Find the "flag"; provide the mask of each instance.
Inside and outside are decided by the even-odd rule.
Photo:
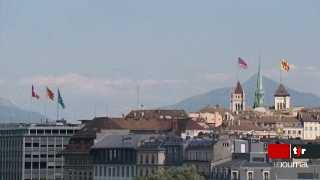
[[[248,65],[242,58],[238,57],[238,63],[241,69],[242,68],[243,69],[247,69],[248,67]]]
[[[46,88],[47,92],[47,96],[49,99],[53,101],[54,100],[54,96],[55,96],[53,92],[54,91],[51,91],[48,87]]]
[[[58,90],[58,104],[60,104],[60,106],[64,109],[65,109],[65,105],[62,97],[59,89]]]
[[[32,97],[38,99],[41,97],[36,93],[33,85],[32,86]]]
[[[290,70],[290,66],[287,60],[286,59],[282,59],[281,62],[281,69],[284,71],[288,72]]]

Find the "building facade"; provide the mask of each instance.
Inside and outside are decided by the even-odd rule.
[[[0,129],[0,176],[1,180],[61,180],[63,179],[63,175],[64,161],[61,152],[69,142],[70,137],[77,132],[80,126],[68,124],[60,124],[22,124],[6,125]]]

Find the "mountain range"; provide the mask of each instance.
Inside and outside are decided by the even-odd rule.
[[[210,91],[206,93],[197,95],[183,100],[173,105],[169,106],[169,108],[185,109],[187,111],[197,111],[202,108],[209,105],[220,105],[228,109],[230,105],[230,95],[233,87],[224,87],[226,88],[221,88]],[[320,97],[314,94],[310,93],[299,92],[299,91],[286,87],[291,97],[291,102],[293,106],[316,107],[320,106]],[[274,97],[273,96],[276,90],[279,85],[279,83],[275,81],[264,76],[263,79],[263,85],[265,96],[264,95],[265,101],[265,106],[272,106],[274,102]],[[256,83],[257,75],[253,75],[246,81],[242,85],[245,92],[246,98],[246,106],[252,106],[254,99],[254,94],[256,87]]]
[[[166,107],[167,108],[183,109],[190,112],[193,111],[197,111],[202,108],[209,105],[220,105],[226,108],[229,108],[230,99],[230,93],[234,87],[226,87],[217,89],[185,99],[173,105]],[[22,122],[26,123],[31,122],[39,122],[46,119],[46,117],[36,112],[32,112],[21,108],[13,103],[9,100],[0,97],[0,123],[17,123]],[[291,97],[291,102],[293,106],[314,107],[320,107],[320,97],[314,94],[302,92],[286,87]],[[265,106],[273,106],[273,97],[274,93],[279,85],[279,83],[273,80],[263,76],[263,84],[265,95]],[[254,75],[246,81],[241,84],[245,92],[246,96],[246,106],[252,106],[254,98],[254,92],[256,88],[256,81],[257,75]]]
[[[44,116],[39,113],[26,110],[20,108],[9,100],[2,98],[0,98],[0,123],[32,123],[41,122],[41,118],[43,120],[47,119]]]

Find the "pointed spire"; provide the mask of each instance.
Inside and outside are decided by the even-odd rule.
[[[276,97],[285,97],[290,96],[290,95],[283,84],[281,83],[278,87],[274,95]]]
[[[252,107],[256,108],[259,107],[263,107],[264,101],[264,94],[262,78],[261,67],[261,59],[259,56],[259,63],[258,68],[257,81],[255,95],[254,106]]]
[[[257,86],[258,84],[258,89],[261,91],[263,91],[262,74],[261,73],[261,60],[259,56],[258,74],[258,78],[257,81],[258,79]]]
[[[238,80],[236,87],[234,91],[235,94],[244,94],[243,88],[242,87],[239,81]]]

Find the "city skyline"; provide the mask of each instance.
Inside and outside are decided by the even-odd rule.
[[[249,68],[240,74],[240,80],[244,81],[257,71],[257,62],[261,55],[263,74],[277,81],[279,80],[279,60],[286,57],[293,68],[284,78],[285,85],[301,91],[310,92],[319,95],[320,86],[313,82],[320,80],[320,63],[317,59],[320,26],[316,23],[320,16],[318,2],[279,1],[260,2],[250,1],[233,3],[233,1],[196,3],[186,2],[172,2],[152,3],[145,1],[134,2],[74,1],[64,2],[63,6],[55,2],[33,2],[23,3],[16,1],[0,1],[0,28],[0,65],[2,69],[0,75],[1,97],[11,100],[22,108],[43,112],[43,105],[36,104],[30,105],[30,90],[32,84],[41,91],[47,85],[54,89],[61,88],[67,106],[64,116],[68,119],[76,119],[92,117],[95,110],[98,116],[107,112],[117,114],[125,113],[136,106],[136,87],[140,83],[141,101],[147,107],[160,107],[173,104],[185,98],[222,87],[235,85],[237,58],[241,57],[248,62]],[[49,115],[55,117],[55,105],[52,105]]]

